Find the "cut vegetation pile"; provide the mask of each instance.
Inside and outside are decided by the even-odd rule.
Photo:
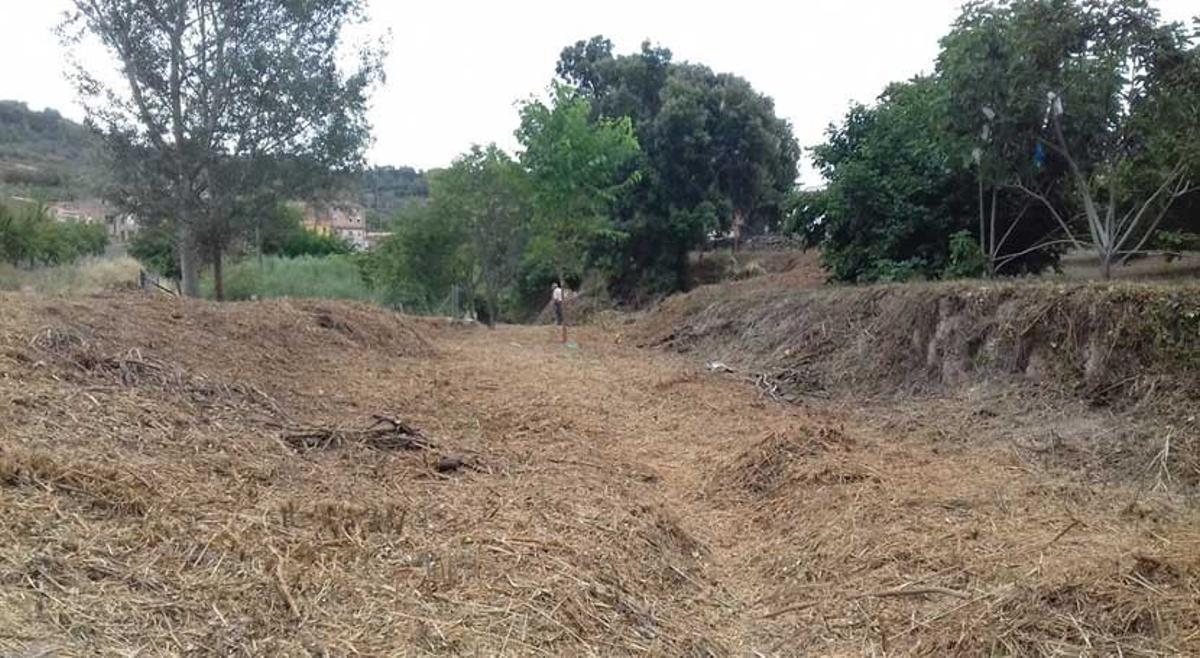
[[[486,359],[449,363],[430,340],[468,337],[472,334],[354,304],[281,301],[220,305],[130,295],[65,301],[15,295],[0,298],[0,424],[5,430],[0,453],[0,650],[85,655],[129,652],[256,655],[442,653],[706,652],[712,616],[688,611],[710,586],[693,579],[699,549],[663,507],[641,500],[654,474],[629,465],[613,483],[572,448],[553,447],[573,421],[532,395],[530,409],[481,407],[470,373],[485,368]],[[497,396],[495,379],[483,379],[483,390]]]
[[[936,426],[959,423],[977,439],[1059,446],[1075,453],[1061,462],[1091,475],[1131,476],[1144,469],[1146,461],[1168,447],[1183,466],[1181,476],[1189,485],[1200,485],[1200,299],[1200,288],[1190,285],[1021,283],[987,284],[953,283],[793,290],[777,286],[748,287],[745,283],[708,287],[665,301],[635,328],[635,342],[689,354],[737,373],[774,400],[856,406],[861,416],[890,426],[899,412]]]
[[[1137,398],[1160,387],[1200,393],[1200,288],[1133,285],[1061,284],[1013,285],[934,284],[794,291],[714,286],[668,300],[640,327],[641,342],[740,363],[790,379],[800,388],[875,393],[900,389],[932,391],[988,380],[1019,380],[1095,398]]]
[[[595,327],[572,332],[578,348],[562,346],[552,327],[462,328],[350,304],[288,301],[218,305],[130,295],[72,300],[0,296],[0,597],[0,653],[75,655],[656,655],[1071,654],[1180,655],[1200,653],[1200,518],[1196,513],[1188,427],[1177,425],[1164,447],[1158,425],[1144,428],[1159,450],[1127,456],[1138,472],[1097,481],[1080,446],[1035,423],[1002,441],[980,437],[1014,425],[1010,407],[944,397],[909,398],[907,407],[855,405],[834,399],[784,405],[744,369],[707,371],[694,357],[634,349]],[[1113,458],[1114,446],[1096,440],[1094,459]],[[1107,427],[1103,418],[1084,416],[1075,429]]]

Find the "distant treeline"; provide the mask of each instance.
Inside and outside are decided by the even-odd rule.
[[[53,109],[36,111],[19,101],[0,101],[0,198],[23,196],[46,202],[103,196],[108,181],[103,167],[98,165],[100,139],[83,125],[64,117]],[[429,195],[426,173],[410,167],[379,166],[367,168],[348,185],[345,195],[367,209],[369,220],[374,228],[384,228],[387,218],[394,217],[401,209],[414,202],[422,202]]]
[[[423,203],[429,195],[429,184],[425,173],[409,167],[378,166],[369,168],[360,175],[357,199],[368,210],[368,221],[372,228],[385,228],[390,218],[394,217],[403,209],[413,203]]]

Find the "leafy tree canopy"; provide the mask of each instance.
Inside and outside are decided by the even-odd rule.
[[[115,200],[140,216],[166,218],[178,239],[183,289],[189,296],[198,294],[199,253],[202,249],[213,263],[217,298],[221,298],[221,255],[247,226],[238,221],[285,200],[313,194],[331,175],[357,170],[370,132],[366,117],[367,94],[380,74],[380,52],[363,50],[349,69],[338,64],[345,60],[341,36],[345,26],[363,16],[363,0],[309,0],[304,2],[192,0],[133,2],[125,0],[77,0],[62,30],[68,44],[92,36],[120,61],[123,84],[111,85],[82,63],[74,76],[92,122],[104,133],[111,157]]]
[[[902,275],[930,277],[973,270],[964,252],[970,236],[992,274],[1013,274],[1052,266],[1067,246],[1097,248],[1107,273],[1110,265],[1139,252],[1159,228],[1184,224],[1194,196],[1186,182],[1195,178],[1200,102],[1197,49],[1180,25],[1161,23],[1157,12],[1142,0],[1017,0],[970,2],[943,40],[935,74],[888,87],[875,106],[854,106],[841,123],[830,128],[827,142],[813,149],[816,161],[830,184],[822,212],[794,225],[823,239],[825,259],[836,279],[865,281]]]
[[[532,226],[531,257],[553,262],[560,279],[580,275],[590,263],[595,264],[605,245],[619,245],[628,237],[614,225],[611,212],[621,195],[639,180],[638,164],[640,149],[629,117],[591,119],[592,107],[588,99],[566,85],[555,85],[550,103],[532,99],[521,108],[521,123],[516,134],[523,148],[519,161],[529,173],[534,211]]]
[[[708,233],[736,228],[753,233],[780,226],[783,198],[795,182],[799,149],[788,123],[776,116],[772,100],[756,92],[744,79],[728,74],[717,74],[702,65],[673,62],[671,50],[643,43],[639,53],[614,56],[612,42],[599,36],[574,44],[563,51],[556,69],[559,77],[592,103],[594,117],[630,119],[644,154],[641,181],[617,207],[616,226],[628,236],[608,259],[620,264],[617,289],[626,296],[639,289],[670,291],[686,288],[687,252],[701,244]]]

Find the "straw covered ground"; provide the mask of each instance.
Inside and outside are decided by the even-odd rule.
[[[701,358],[633,347],[616,329],[585,328],[564,348],[548,327],[473,328],[406,318],[353,304],[281,301],[222,305],[149,299],[134,294],[71,300],[0,295],[0,655],[816,655],[1083,654],[1176,655],[1200,653],[1200,520],[1187,463],[1174,456],[1192,438],[1180,428],[1137,476],[1098,479],[1055,441],[981,439],[975,429],[1004,419],[970,412],[975,401],[950,397],[917,398],[909,409],[855,406],[843,399],[784,404],[740,374],[706,369]]]

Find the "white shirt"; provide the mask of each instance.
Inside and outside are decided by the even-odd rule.
[[[552,295],[553,301],[561,303],[563,300],[563,291],[561,287],[559,287],[554,289]]]

